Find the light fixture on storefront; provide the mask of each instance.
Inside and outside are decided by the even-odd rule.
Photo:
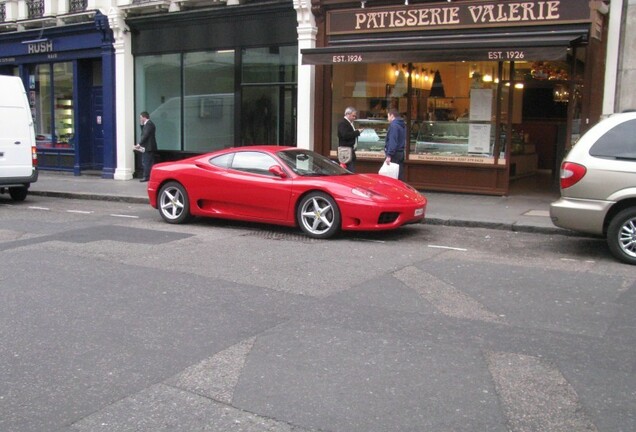
[[[555,84],[553,91],[553,98],[554,102],[561,103],[567,103],[569,100],[570,92],[569,94],[569,90],[566,85],[560,84]]]
[[[356,97],[365,98],[367,97],[367,82],[365,81],[357,81],[354,86],[352,97]]]
[[[397,78],[394,86],[391,93],[391,97],[402,97],[408,92],[407,82],[405,74],[403,70],[399,70]]]
[[[430,97],[437,97],[444,98],[445,96],[445,92],[441,76],[439,70],[435,70],[434,77],[430,92]]]

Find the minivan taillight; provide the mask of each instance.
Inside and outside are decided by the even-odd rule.
[[[560,185],[562,189],[565,189],[572,186],[581,180],[585,176],[587,169],[582,165],[570,162],[563,162],[561,166],[560,175]]]
[[[32,146],[31,148],[32,158],[32,165],[33,167],[37,167],[38,163],[37,155],[36,146]]]

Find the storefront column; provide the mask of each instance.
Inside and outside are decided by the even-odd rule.
[[[115,59],[114,55],[112,29],[109,26],[109,22],[108,17],[98,12],[95,19],[97,28],[102,32],[102,59],[103,117],[102,121],[103,129],[103,137],[104,147],[102,177],[112,179],[114,176],[117,148],[115,133],[116,129],[115,108],[115,88],[116,82],[114,74],[115,68]]]
[[[134,157],[133,150],[135,130],[134,95],[134,64],[131,49],[131,34],[124,21],[122,12],[114,7],[109,12],[109,21],[114,34],[115,82],[115,101],[116,139],[117,147],[116,158],[117,162],[114,176],[114,180],[129,180],[133,178],[134,168]]]
[[[316,39],[317,29],[311,7],[311,0],[293,0],[294,6],[297,13],[298,27],[297,26],[298,38],[298,96],[297,106],[298,110],[297,119],[297,147],[309,149],[314,149],[314,116],[315,94],[315,66],[311,65],[302,65],[301,49],[316,48]]]

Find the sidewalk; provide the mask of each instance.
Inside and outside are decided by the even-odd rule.
[[[569,234],[569,231],[555,227],[548,216],[549,204],[558,198],[558,192],[546,191],[545,186],[535,188],[535,179],[526,180],[521,180],[511,188],[511,194],[505,197],[421,191],[429,199],[425,218],[428,224],[491,228],[525,232]],[[31,185],[30,194],[35,195],[81,199],[115,201],[135,203],[149,203],[145,183],[141,183],[136,179],[125,181],[110,180],[90,175],[75,176],[64,173],[41,171],[37,182]]]

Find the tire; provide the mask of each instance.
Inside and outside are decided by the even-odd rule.
[[[636,207],[630,207],[619,212],[611,221],[608,228],[607,237],[608,246],[612,254],[619,260],[632,265],[636,265]]]
[[[313,238],[325,239],[334,236],[340,229],[341,219],[339,209],[334,199],[330,196],[321,192],[311,192],[302,198],[297,209],[297,223],[305,234]]]
[[[26,187],[12,187],[10,188],[9,189],[9,193],[13,201],[23,201],[26,199],[28,192],[28,188]]]
[[[173,224],[178,224],[185,223],[191,219],[191,216],[189,208],[189,199],[186,190],[180,183],[174,182],[170,182],[161,187],[158,197],[158,209],[161,216],[166,222]]]

